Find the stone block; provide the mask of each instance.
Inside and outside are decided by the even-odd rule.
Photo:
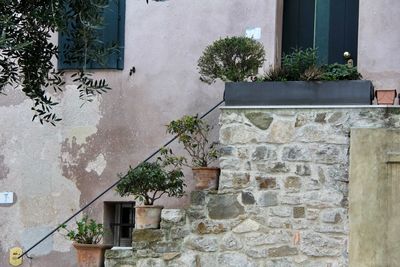
[[[341,112],[335,112],[329,117],[328,122],[331,123],[336,123],[343,117],[343,113]]]
[[[305,208],[303,207],[293,207],[293,218],[305,218]]]
[[[209,217],[212,219],[230,219],[235,218],[240,215],[244,213],[244,207],[238,202],[236,194],[217,194],[210,196],[210,200],[207,206],[208,210]]]
[[[236,148],[232,146],[224,146],[220,148],[220,155],[221,157],[234,156],[236,151]]]
[[[296,117],[295,126],[296,128],[301,127],[306,124],[308,120],[307,118],[308,117],[303,114],[298,114]]]
[[[284,194],[280,196],[280,202],[281,204],[290,205],[297,205],[302,204],[302,195],[298,194]]]
[[[257,265],[254,261],[250,260],[247,256],[241,253],[233,252],[228,252],[224,253],[221,253],[218,257],[218,267],[239,267],[237,266],[244,267],[256,267]]]
[[[164,267],[166,266],[163,260],[158,258],[149,258],[147,259],[142,259],[138,260],[137,265],[137,267]]]
[[[260,112],[247,112],[246,111],[245,116],[253,125],[262,130],[267,130],[270,126],[273,121],[273,117],[270,115],[266,113]]]
[[[342,221],[343,219],[343,213],[344,213],[343,209],[325,209],[327,210],[323,210],[320,215],[321,221],[325,223],[329,223],[336,224]]]
[[[318,115],[317,113],[314,121],[317,123],[326,123],[326,113],[318,113]]]
[[[255,203],[255,199],[253,194],[250,192],[242,191],[241,193],[241,197],[242,203],[246,205],[250,205]]]
[[[329,236],[316,233],[312,232],[307,232],[303,234],[300,244],[300,251],[306,255],[310,256],[321,257],[329,257],[341,255],[339,254],[346,249],[343,242],[337,239],[329,237]]]
[[[169,223],[175,223],[173,224],[180,223],[184,223],[185,221],[185,211],[182,209],[163,209],[161,213],[161,218],[162,222]]]
[[[205,209],[197,209],[192,207],[187,210],[186,213],[189,219],[189,221],[193,221],[201,219],[204,219],[206,217],[206,213]]]
[[[310,152],[307,147],[298,145],[291,145],[283,148],[282,156],[282,160],[285,161],[307,162],[312,160]]]
[[[276,178],[270,177],[259,177],[259,175],[256,179],[258,183],[259,187],[259,189],[263,190],[268,189],[275,189],[277,187]]]
[[[245,239],[244,237],[245,243],[249,246],[256,246],[265,245],[282,244],[289,243],[291,240],[291,235],[290,230],[283,230],[279,229],[281,230],[271,230],[266,233],[254,232],[245,234]]]
[[[313,149],[316,163],[329,164],[339,164],[344,162],[348,162],[348,158],[346,156],[348,146],[330,145],[321,145]]]
[[[265,146],[257,146],[255,149],[255,150],[252,155],[252,159],[253,161],[272,160],[276,160],[277,158],[277,156],[276,149],[271,147]]]
[[[206,193],[203,191],[192,191],[190,194],[191,205],[195,205],[195,206],[199,205],[200,206],[205,205],[206,199]]]
[[[294,122],[287,120],[278,120],[280,121],[275,120],[270,127],[270,134],[268,137],[268,142],[271,143],[283,144],[288,143],[292,141],[295,130],[294,126]]]
[[[196,233],[201,235],[206,234],[217,234],[225,232],[228,230],[228,226],[221,222],[217,222],[209,220],[200,220],[202,221],[197,221],[193,223],[193,231]]]
[[[199,251],[204,252],[214,252],[218,250],[218,240],[216,237],[204,236],[197,237],[195,236],[190,236],[185,242],[185,246],[189,248],[190,249]]]
[[[133,256],[133,250],[131,249],[109,249],[105,251],[105,258],[108,259],[115,259],[128,258]]]
[[[284,185],[286,190],[290,192],[296,192],[300,190],[302,183],[300,178],[296,176],[290,176],[286,178],[285,181]]]
[[[344,197],[342,193],[335,190],[330,189],[328,190],[314,191],[306,192],[304,193],[303,198],[303,202],[304,204],[313,208],[320,208],[335,207],[340,206]]]
[[[279,206],[277,207],[271,207],[269,211],[269,215],[273,217],[290,217],[292,214],[292,209],[291,207]]]
[[[292,227],[292,222],[290,219],[286,218],[270,217],[268,220],[268,226],[271,228],[276,228],[291,229]]]
[[[191,233],[187,227],[180,226],[176,226],[178,227],[173,227],[168,231],[167,235],[168,235],[170,239],[174,240],[175,239],[182,239]]]
[[[260,224],[250,219],[246,219],[246,220],[242,222],[234,228],[233,227],[232,232],[237,233],[244,233],[257,231],[260,227]]]
[[[307,208],[306,214],[306,218],[309,220],[315,220],[319,218],[320,209],[319,211],[319,209],[315,209]]]
[[[290,172],[290,168],[283,162],[270,162],[265,164],[263,163],[256,164],[256,170],[260,172],[267,173],[277,174],[282,173],[286,173]]]
[[[241,160],[236,158],[227,158],[221,157],[219,161],[220,168],[226,170],[228,170],[237,171],[241,169]]]
[[[245,250],[246,255],[252,258],[258,259],[262,258],[266,258],[268,255],[268,249],[264,247],[250,247]]]
[[[220,246],[222,251],[227,251],[238,250],[242,248],[243,246],[239,238],[237,238],[234,234],[230,233],[227,233],[222,239],[221,245]]]
[[[154,252],[159,253],[166,253],[175,252],[179,252],[181,248],[181,244],[182,242],[175,240],[173,241],[164,241],[153,243],[152,248]]]
[[[159,229],[134,229],[132,235],[132,241],[135,242],[153,242],[160,241],[163,239],[164,235],[163,231]]]
[[[298,252],[297,248],[293,247],[286,246],[282,246],[280,247],[272,248],[268,249],[268,256],[271,257],[284,257],[296,255],[298,254]]]
[[[163,260],[166,261],[170,261],[180,256],[182,254],[178,252],[171,252],[169,253],[164,253],[162,256]]]
[[[301,176],[310,176],[311,174],[311,172],[310,165],[306,164],[302,164],[300,165],[296,165],[296,169],[295,174]]]
[[[258,199],[258,205],[260,206],[267,207],[274,206],[278,205],[278,200],[277,193],[273,192],[261,192]]]

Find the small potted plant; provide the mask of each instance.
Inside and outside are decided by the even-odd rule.
[[[122,178],[121,182],[117,185],[116,190],[122,197],[133,195],[135,199],[139,200],[143,205],[135,207],[135,228],[140,229],[146,229],[159,228],[160,223],[162,206],[154,205],[154,202],[166,194],[170,197],[182,197],[184,194],[184,189],[183,173],[180,165],[175,162],[167,161],[161,161],[159,159],[155,162],[145,162],[134,168],[129,167],[128,171],[123,177],[120,173],[119,177]]]
[[[112,245],[99,244],[104,234],[104,230],[103,225],[98,223],[94,220],[85,215],[82,219],[76,222],[76,227],[73,229],[68,229],[66,225],[60,227],[66,231],[65,237],[70,240],[74,242],[73,245],[77,251],[77,255],[78,267],[104,267],[104,253],[106,249],[110,249]]]
[[[186,115],[180,119],[172,121],[167,125],[167,133],[178,135],[178,141],[183,144],[184,148],[191,157],[191,163],[188,164],[186,158],[174,156],[172,151],[163,151],[169,155],[165,156],[170,159],[175,160],[181,164],[192,168],[193,176],[196,181],[196,189],[201,189],[205,190],[210,189],[217,189],[219,180],[220,168],[216,167],[212,167],[209,165],[218,158],[218,151],[216,147],[216,142],[209,142],[208,137],[211,127],[205,122],[196,116],[190,116]]]

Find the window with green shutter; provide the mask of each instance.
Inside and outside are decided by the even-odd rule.
[[[284,0],[283,30],[282,41],[282,49],[283,53],[290,53],[293,48],[317,48],[318,52],[318,60],[320,64],[335,63],[344,63],[343,53],[347,51],[351,53],[355,65],[357,60],[358,23],[359,0]]]
[[[96,29],[96,36],[98,45],[106,50],[105,55],[101,57],[101,62],[93,58],[87,58],[86,61],[86,69],[123,69],[124,63],[124,36],[125,14],[125,0],[109,0],[108,4],[101,14],[102,18],[102,25]],[[82,68],[83,63],[80,64],[75,62],[73,63],[65,57],[68,50],[76,40],[64,33],[59,33],[59,52],[58,69],[62,70]],[[77,26],[69,24],[68,27],[72,32]]]

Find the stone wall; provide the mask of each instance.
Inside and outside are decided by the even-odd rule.
[[[220,120],[221,125],[220,138],[223,148],[223,154],[220,160],[221,174],[218,192],[191,192],[191,206],[185,210],[163,210],[161,230],[138,230],[134,232],[132,256],[128,256],[132,265],[121,265],[118,251],[109,251],[107,255],[107,267],[116,266],[259,266],[299,266],[331,267],[348,265],[348,177],[350,128],[357,127],[398,128],[400,124],[399,110],[379,107],[359,107],[353,108],[329,108],[239,109],[223,108]]]

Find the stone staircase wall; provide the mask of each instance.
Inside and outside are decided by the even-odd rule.
[[[164,210],[162,215],[161,230],[135,230],[133,234],[133,251],[121,253],[119,261],[115,251],[107,251],[107,267],[137,266],[222,267],[235,266],[258,267],[270,266],[277,267],[331,267],[348,266],[348,181],[350,128],[355,127],[400,127],[400,117],[397,110],[378,108],[359,108],[257,109],[223,109],[220,119],[221,124],[220,139],[223,146],[223,154],[220,159],[221,173],[218,192],[191,192],[191,206],[185,210]]]

